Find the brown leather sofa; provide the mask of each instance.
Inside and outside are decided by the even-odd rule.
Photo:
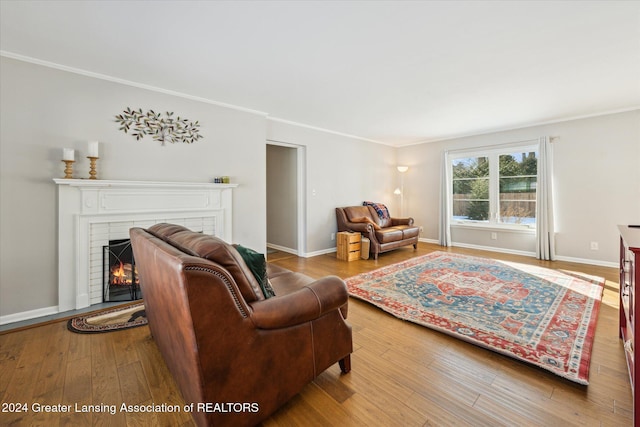
[[[414,221],[412,217],[406,218],[397,218],[391,217],[382,219],[372,206],[352,206],[350,207],[340,207],[336,208],[337,227],[339,232],[346,231],[355,232],[359,232],[370,240],[370,254],[377,260],[378,254],[384,252],[408,245],[412,245],[416,250],[419,236],[419,227],[413,225]]]
[[[148,320],[152,335],[186,402],[194,404],[193,418],[199,426],[249,426],[258,424],[299,392],[304,386],[337,361],[343,373],[350,371],[350,355],[352,351],[352,331],[346,320],[348,295],[345,284],[339,277],[329,276],[316,280],[267,263],[267,273],[276,296],[266,299],[258,282],[236,248],[215,237],[191,231],[178,225],[158,224],[147,229],[131,228],[130,234]]]

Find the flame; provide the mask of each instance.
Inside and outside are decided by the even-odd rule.
[[[124,269],[124,265],[121,261],[119,264],[119,267],[114,267],[114,269],[112,272],[113,276],[116,277],[121,278],[125,276]]]
[[[139,283],[137,276],[137,268],[132,268],[132,264],[120,262],[111,268],[111,284],[118,285],[131,285],[133,281],[132,270],[134,271],[136,278],[135,284]]]

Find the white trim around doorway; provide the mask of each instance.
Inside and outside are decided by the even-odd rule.
[[[276,145],[296,149],[297,174],[296,178],[297,200],[297,251],[296,255],[302,257],[307,257],[306,250],[306,236],[307,226],[306,203],[306,158],[306,146],[294,144],[282,141],[267,139],[266,142],[269,145]],[[267,246],[274,246],[267,243]]]

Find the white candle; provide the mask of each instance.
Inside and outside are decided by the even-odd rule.
[[[90,141],[88,144],[88,157],[99,157],[99,142],[97,141]]]
[[[75,152],[74,149],[67,148],[63,148],[63,160],[72,161],[74,161],[75,156]]]

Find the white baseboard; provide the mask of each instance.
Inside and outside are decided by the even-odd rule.
[[[329,254],[332,253],[337,252],[337,248],[333,247],[335,248],[331,248],[312,252],[306,253],[300,255],[301,257],[308,258],[316,256]]]
[[[418,241],[420,242],[434,244],[439,244],[439,240],[435,239],[419,238]]]
[[[265,247],[273,249],[280,251],[288,253],[295,255],[299,255],[298,250],[278,245],[269,243],[267,243]]]
[[[461,243],[452,242],[452,246],[457,247],[487,251],[511,254],[525,256],[534,257],[536,256],[534,252],[515,250],[496,247],[485,246]]]
[[[36,318],[55,314],[59,313],[58,306],[52,306],[43,308],[32,310],[11,314],[3,316],[0,316],[0,325],[29,320]]]
[[[536,256],[534,252],[514,250],[502,248],[453,242],[452,246],[457,247],[511,254],[532,257]],[[605,267],[618,268],[618,264],[614,262],[563,256],[556,256],[556,260],[561,261],[571,262]],[[296,255],[301,257],[306,258],[333,253],[337,251],[335,247],[308,253],[299,253],[294,249],[268,243],[267,247]],[[418,238],[419,242],[434,244],[439,244],[438,239]]]
[[[571,257],[561,256],[556,256],[556,260],[584,264],[607,267],[615,268],[619,268],[618,263],[591,259],[587,259]]]
[[[269,248],[275,249],[284,252],[292,254],[300,257],[307,258],[332,253],[338,251],[335,247],[313,252],[307,253],[302,253],[294,249],[278,245],[268,243],[265,245]]]
[[[451,246],[488,251],[534,257],[537,255],[533,252],[513,250],[508,249],[484,246],[459,243],[454,242]],[[562,256],[556,255],[556,260],[561,261],[605,267],[618,268],[618,264],[614,262],[603,261],[599,260]]]

